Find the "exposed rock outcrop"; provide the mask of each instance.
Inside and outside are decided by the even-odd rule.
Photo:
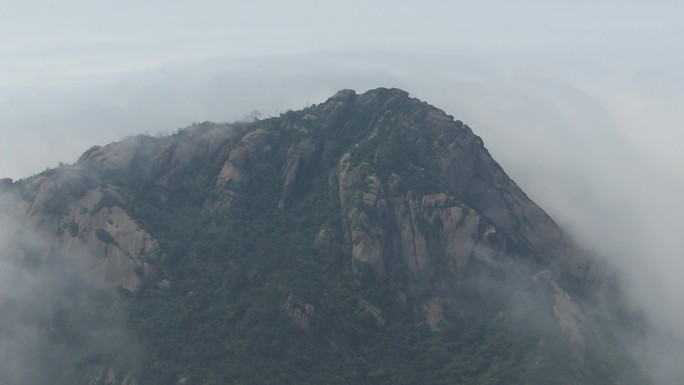
[[[239,188],[249,183],[256,171],[253,166],[259,158],[270,152],[272,148],[271,142],[277,139],[277,135],[272,132],[258,127],[256,130],[249,132],[240,138],[239,142],[231,150],[222,168],[217,177],[214,190],[217,197],[215,201],[210,202],[210,208],[217,209],[229,207],[232,199]]]
[[[341,156],[337,168],[338,194],[347,229],[347,238],[351,245],[352,264],[357,271],[367,266],[380,276],[406,268],[423,284],[433,288],[427,291],[440,292],[447,286],[453,294],[473,264],[484,264],[495,270],[500,268],[499,258],[513,258],[533,264],[540,263],[558,273],[583,278],[588,268],[587,260],[570,245],[559,228],[544,211],[530,200],[491,157],[480,140],[468,127],[434,108],[410,108],[412,101],[401,90],[379,90],[359,95],[342,90],[320,107],[321,111],[329,113],[354,108],[357,115],[365,116],[372,130]],[[447,296],[417,298],[416,311],[422,312],[430,327],[435,328],[440,318],[442,304],[450,301]],[[448,280],[438,279],[444,271],[449,271]],[[403,112],[394,114],[393,108]]]
[[[291,292],[282,308],[287,314],[295,325],[302,330],[308,333],[315,333],[318,329],[320,325],[320,321],[317,314],[316,309],[313,305],[304,302],[293,293]]]
[[[130,217],[121,206],[126,199],[114,188],[105,186],[97,186],[96,176],[83,177],[83,171],[64,168],[39,178],[37,194],[30,200],[20,199],[4,209],[3,215],[12,219],[12,227],[20,227],[27,237],[34,237],[41,241],[34,243],[32,252],[45,258],[55,254],[66,255],[83,264],[105,282],[119,285],[131,291],[137,290],[143,277],[151,271],[150,261],[158,256],[159,251],[157,242]],[[15,247],[15,255],[21,255],[21,247],[11,242],[5,247]]]

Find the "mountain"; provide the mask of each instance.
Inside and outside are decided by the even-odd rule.
[[[24,320],[0,316],[1,355],[18,345],[26,358],[37,354],[15,338],[17,321],[29,324],[40,361],[52,365],[31,367],[32,380],[20,379],[28,370],[17,363],[1,364],[9,384],[39,383],[140,384],[615,384],[646,383],[639,369],[621,347],[621,332],[636,324],[617,298],[605,299],[611,285],[600,262],[572,244],[555,222],[508,177],[468,126],[402,90],[380,88],[360,94],[344,89],[323,103],[262,120],[229,124],[201,123],[163,137],[138,136],[86,151],[74,165],[63,165],[24,180],[0,182],[4,263],[18,280],[8,296],[0,293],[0,307]],[[20,305],[37,294],[42,299],[33,306]]]

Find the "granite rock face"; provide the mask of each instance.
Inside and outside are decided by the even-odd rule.
[[[204,160],[227,155],[226,143],[237,139],[237,131],[227,126],[207,124],[188,128],[177,134],[177,138],[154,138],[143,136],[133,137],[101,147],[95,146],[86,151],[75,165],[64,165],[13,184],[11,180],[4,180],[5,201],[0,210],[3,217],[12,222],[12,228],[21,227],[38,239],[39,250],[32,251],[46,259],[52,254],[62,254],[79,261],[103,282],[119,286],[130,291],[137,291],[142,280],[154,269],[151,264],[163,255],[157,242],[136,220],[129,210],[129,203],[136,198],[130,188],[124,190],[122,186],[149,186],[161,191],[157,199],[165,201],[167,193],[182,184],[185,175]],[[14,247],[11,242],[4,247]]]
[[[450,301],[450,293],[458,292],[458,287],[475,265],[486,265],[495,270],[501,268],[510,258],[532,260],[540,268],[582,279],[586,276],[589,266],[588,260],[575,250],[552,219],[521,190],[492,158],[479,138],[466,126],[433,107],[419,106],[402,90],[381,90],[357,96],[348,91],[341,91],[320,107],[324,111],[355,110],[357,115],[367,116],[368,133],[339,158],[337,172],[340,206],[346,220],[347,238],[351,244],[352,263],[356,270],[368,265],[381,277],[389,271],[408,269],[420,284],[430,286],[429,295],[417,301],[416,308],[422,310],[429,325],[435,327],[441,307]]]
[[[5,218],[11,218],[13,227],[21,228],[22,237],[31,237],[35,239],[32,252],[47,258],[53,254],[65,255],[83,264],[104,282],[121,286],[130,291],[136,291],[143,277],[151,271],[149,263],[159,252],[157,242],[130,217],[122,207],[126,198],[113,187],[98,185],[95,175],[83,176],[85,172],[74,167],[61,169],[50,175],[43,175],[30,182],[38,186],[35,196],[26,196],[4,207],[3,212]],[[13,247],[11,242],[4,247]]]

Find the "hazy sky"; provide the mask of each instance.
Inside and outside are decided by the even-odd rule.
[[[25,177],[61,162],[73,162],[81,151],[95,143],[105,143],[133,133],[172,130],[198,120],[233,120],[255,109],[281,110],[320,100],[341,87],[367,88],[400,85],[445,109],[460,91],[444,89],[450,82],[479,87],[490,105],[492,97],[505,98],[498,88],[501,80],[519,81],[526,76],[540,76],[568,83],[603,100],[623,91],[607,83],[613,80],[630,89],[633,81],[657,94],[660,86],[680,96],[681,75],[684,7],[680,1],[645,2],[641,1],[373,1],[170,1],[0,0],[0,176]],[[456,112],[475,117],[475,112],[461,108]],[[389,54],[403,54],[407,59],[392,60]],[[501,103],[520,103],[514,94],[512,100],[501,99]]]
[[[71,163],[89,144],[109,142],[134,133],[172,130],[198,120],[233,120],[255,109],[281,110],[320,100],[342,86],[363,89],[399,82],[411,92],[445,109],[455,97],[443,88],[450,82],[481,86],[498,98],[498,76],[515,82],[526,76],[542,76],[579,86],[602,88],[591,92],[611,93],[616,90],[602,81],[639,82],[645,87],[671,87],[666,91],[681,94],[669,77],[681,76],[684,3],[675,1],[646,2],[640,1],[352,1],[156,1],[70,1],[0,0],[0,175],[18,178],[30,175],[62,161]],[[391,60],[389,54],[403,54],[407,59]],[[312,71],[318,78],[315,83],[309,76]],[[245,101],[243,93],[254,94]]]
[[[379,86],[400,87],[469,124],[512,177],[578,240],[609,256],[632,279],[633,294],[657,321],[684,337],[684,302],[678,293],[683,292],[684,254],[681,232],[684,227],[684,129],[684,2],[677,0],[510,1],[498,0],[466,1],[190,1],[0,0],[0,177],[24,178],[61,162],[71,163],[92,144],[105,144],[131,134],[169,132],[197,121],[229,121],[242,118],[257,108],[266,116],[322,101],[340,88],[353,88],[360,92]]]

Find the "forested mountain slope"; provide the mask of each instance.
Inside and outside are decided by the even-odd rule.
[[[616,298],[606,301],[602,268],[570,242],[553,220],[508,177],[467,125],[398,89],[378,89],[359,94],[345,89],[319,105],[254,122],[227,124],[201,123],[163,137],[138,136],[86,151],[76,164],[62,166],[20,181],[0,183],[5,236],[2,245],[7,263],[26,274],[55,265],[77,265],[85,277],[71,280],[76,288],[103,294],[82,299],[78,309],[69,305],[49,307],[34,327],[38,333],[59,335],[47,345],[84,352],[81,360],[66,360],[63,366],[74,370],[49,369],[55,383],[166,384],[644,384],[638,370],[620,350],[620,332],[633,326]],[[111,312],[126,317],[108,329],[112,339],[131,341],[121,346],[93,343],[93,324],[101,325]],[[0,308],[12,303],[0,296]],[[106,285],[118,287],[117,293],[108,292]]]

